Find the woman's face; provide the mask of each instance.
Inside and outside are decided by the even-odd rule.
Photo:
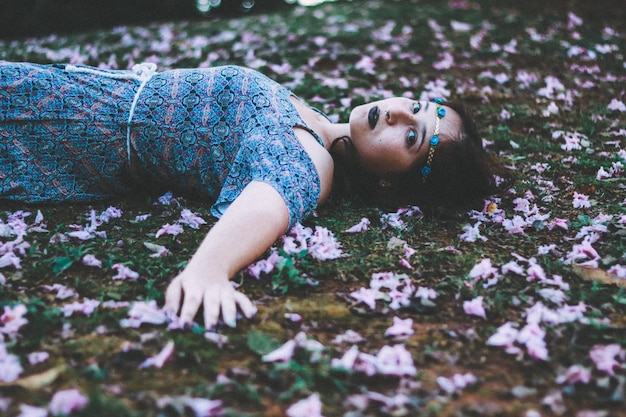
[[[435,132],[437,116],[437,104],[429,101],[417,101],[406,98],[396,97],[362,105],[353,109],[349,119],[351,140],[358,160],[362,167],[374,174],[384,176],[406,172],[418,165],[425,163],[430,145],[429,141]],[[462,125],[461,120],[457,113],[444,105],[439,106],[446,108],[446,115],[440,120],[439,133],[441,143],[452,137],[459,137]]]

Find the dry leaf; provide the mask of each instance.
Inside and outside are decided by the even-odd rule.
[[[626,279],[622,279],[615,275],[609,273],[601,269],[597,268],[579,266],[573,265],[572,268],[574,273],[581,278],[588,281],[594,281],[606,284],[614,284],[626,288]]]
[[[65,370],[67,366],[63,365],[48,370],[41,373],[28,376],[9,383],[0,383],[0,386],[11,387],[20,387],[29,390],[37,390],[49,385],[55,381]]]

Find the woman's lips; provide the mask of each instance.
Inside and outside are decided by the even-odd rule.
[[[379,118],[380,110],[377,106],[373,106],[368,113],[368,122],[371,129],[373,130],[375,127]]]

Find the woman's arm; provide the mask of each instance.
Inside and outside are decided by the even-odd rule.
[[[170,284],[166,293],[165,308],[172,312],[179,312],[182,322],[188,324],[192,322],[201,305],[204,304],[204,324],[207,329],[216,325],[221,311],[224,323],[235,328],[237,305],[246,317],[250,317],[256,313],[256,308],[246,296],[233,288],[229,280],[235,274],[263,254],[287,229],[289,222],[289,214],[288,209],[282,197],[276,190],[266,183],[254,181],[249,184],[229,207],[209,232],[185,268]]]

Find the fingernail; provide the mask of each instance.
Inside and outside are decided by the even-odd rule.
[[[226,320],[226,323],[229,327],[234,328],[236,327],[236,320],[234,319],[228,319],[230,320]]]

